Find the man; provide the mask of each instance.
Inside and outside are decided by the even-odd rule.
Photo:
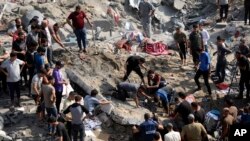
[[[234,106],[234,103],[232,99],[228,98],[225,100],[226,106],[229,110],[229,114],[233,116],[234,118],[234,124],[236,122],[238,115],[238,110],[236,106]]]
[[[100,100],[99,100],[95,97],[98,95],[98,91],[95,89],[92,90],[90,95],[86,95],[84,99],[84,105],[88,110],[91,114],[94,114],[95,109],[100,105],[104,105],[112,103],[110,102],[112,101],[108,101],[104,99]]]
[[[223,111],[223,115],[221,123],[222,127],[222,133],[220,139],[221,140],[227,140],[229,135],[230,127],[233,123],[234,119],[234,118],[233,116],[229,114],[229,108],[224,108]]]
[[[246,26],[247,22],[247,19],[249,19],[249,26],[250,24],[250,1],[248,0],[244,0],[245,16],[244,18],[245,24]]]
[[[246,57],[250,57],[250,52],[249,47],[246,43],[246,41],[244,38],[239,41],[241,42],[239,46],[239,50],[242,54],[243,55]]]
[[[179,48],[179,52],[182,63],[182,65],[186,65],[186,54],[188,45],[187,44],[187,35],[186,37],[185,33],[182,32],[178,26],[176,29],[176,33],[174,35],[175,43],[178,50]]]
[[[25,61],[26,47],[25,35],[24,32],[19,32],[18,34],[18,38],[13,42],[12,47],[12,52],[16,53],[17,54],[17,58],[23,61]],[[27,72],[27,66],[25,65],[22,70],[21,75],[24,79],[26,87],[28,85]]]
[[[193,111],[193,113],[195,117],[195,122],[198,122],[202,124],[204,123],[205,119],[206,112],[205,111],[197,102],[192,102],[191,104]]]
[[[194,24],[196,25],[193,25],[193,30],[189,37],[190,43],[189,48],[190,46],[190,50],[193,58],[194,67],[197,68],[199,62],[199,58],[200,50],[204,48],[203,43],[203,41],[202,34],[199,32],[198,25]]]
[[[216,52],[218,56],[217,57],[216,71],[214,72],[216,72],[216,76],[218,76],[219,80],[218,79],[218,83],[220,83],[224,82],[225,78],[225,74],[226,76],[225,72],[227,63],[226,56],[226,54],[232,53],[231,52],[230,50],[226,48],[225,43],[224,45],[223,40],[219,35],[217,38],[217,50],[214,54],[215,56]]]
[[[63,104],[63,111],[65,111],[68,107],[74,103],[75,97],[77,94],[78,93],[71,91],[73,92],[70,92],[68,97],[65,100]],[[68,133],[68,134],[71,140],[72,132],[72,125],[71,120],[72,122],[72,117],[71,113],[69,113],[65,115],[66,122],[66,126]]]
[[[52,28],[51,33],[51,35],[54,41],[57,43],[62,47],[64,47],[64,46],[61,40],[59,35],[58,34],[59,28],[60,28],[58,23],[55,23]]]
[[[208,93],[211,97],[211,93],[212,94],[209,82],[210,68],[210,59],[209,54],[202,49],[200,51],[200,55],[199,59],[200,63],[199,64],[199,68],[196,73],[194,79],[196,83],[196,85],[199,87],[195,90],[197,91],[201,90],[201,88],[200,84],[199,79],[202,74],[204,81],[204,82],[207,88]]]
[[[84,19],[86,19],[90,26],[91,28],[92,26],[92,25],[89,20],[85,13],[81,10],[81,6],[77,5],[79,6],[76,6],[75,11],[70,14],[67,19],[67,23],[71,26],[77,38],[78,48],[79,46],[79,52],[82,52],[82,43],[83,45],[83,49],[84,47],[83,52],[87,53],[86,52],[86,32],[84,23]]]
[[[1,90],[0,88],[0,92],[3,92],[7,94],[7,89],[6,76],[1,70],[0,73],[0,81],[2,81],[2,86],[0,86]],[[0,65],[8,58],[10,54],[5,50],[5,48],[0,45]]]
[[[164,141],[181,141],[181,138],[180,133],[173,130],[173,124],[172,123],[168,123],[167,126],[168,133],[164,135]]]
[[[166,87],[161,88],[157,90],[154,97],[155,97],[155,101],[158,103],[160,100],[162,105],[162,106],[167,114],[169,114],[169,107],[170,97],[171,99],[170,94],[172,90],[172,88],[166,86]]]
[[[80,133],[80,141],[84,141],[85,133],[84,125],[83,123],[84,117],[83,117],[85,112],[86,113],[88,117],[89,116],[89,112],[85,107],[80,104],[82,99],[82,96],[78,95],[76,95],[75,98],[75,103],[69,106],[63,113],[66,114],[71,113],[72,117],[72,128],[71,128],[73,136],[73,141],[78,141],[78,136]]]
[[[41,88],[43,80],[43,76],[44,78],[45,76],[43,72],[40,72],[33,76],[31,84],[31,95],[35,101],[36,105],[37,105],[39,101],[39,97],[41,92]]]
[[[245,85],[247,92],[246,90],[247,94],[246,92],[246,97],[249,98],[250,90],[249,79],[250,81],[250,74],[249,61],[244,55],[243,56],[241,52],[237,51],[236,54],[236,58],[238,63],[237,63],[240,70],[240,80],[239,84],[240,90],[239,94],[237,98],[239,99],[243,99],[243,93],[245,88],[244,87]]]
[[[193,114],[189,114],[191,115],[188,115],[189,124],[184,126],[182,129],[181,136],[182,140],[187,141],[201,141],[205,139],[206,137],[207,139],[207,133],[204,127],[201,123],[198,123],[194,122],[195,118]]]
[[[139,11],[139,15],[141,22],[141,23],[143,27],[144,32],[146,36],[146,37],[150,38],[151,36],[151,20],[153,19],[151,19],[154,14],[155,9],[153,5],[149,2],[147,1],[149,0],[142,0],[139,4],[139,9],[138,13]]]
[[[117,87],[118,91],[118,95],[121,95],[124,99],[125,102],[126,98],[126,97],[130,97],[131,96],[134,100],[137,108],[139,107],[139,103],[138,96],[137,97],[138,90],[140,87],[140,85],[139,84],[124,82],[122,82],[118,84]],[[121,98],[120,100],[122,100]]]
[[[14,27],[13,25],[12,29],[8,30],[8,35],[12,37],[13,37],[13,34],[17,31],[17,27],[18,27],[22,26],[22,22],[20,18],[16,18],[15,20]]]
[[[56,92],[56,103],[57,111],[60,111],[60,106],[62,98],[63,86],[63,85],[67,85],[68,84],[64,78],[63,80],[63,74],[62,76],[61,67],[62,69],[64,65],[63,62],[59,61],[57,61],[56,64],[55,68],[54,68],[52,76],[54,77],[55,81],[54,85]]]
[[[40,27],[38,26],[33,26],[32,24],[31,29],[31,31],[29,32],[27,36],[26,41],[27,50],[29,50],[29,48],[30,48],[32,43],[37,42],[38,42],[38,36],[40,31]]]
[[[42,92],[44,100],[46,110],[47,114],[48,117],[52,116],[57,117],[58,112],[56,108],[56,99],[55,88],[53,87],[54,83],[54,78],[52,76],[48,76],[47,79],[48,79],[48,83],[43,84],[42,87]],[[52,135],[54,133],[55,129],[55,127],[50,125],[49,123],[48,126],[49,134]]]
[[[56,139],[54,140],[59,141],[71,141],[68,134],[66,129],[63,123],[59,122],[58,122],[56,117],[50,116],[52,117],[47,118],[49,119],[47,120],[50,125],[51,123],[51,126],[55,126],[56,127],[56,131],[55,135]]]
[[[157,129],[163,129],[162,125],[159,125],[156,121],[152,120],[150,115],[149,113],[145,113],[144,116],[145,121],[141,124],[140,124],[139,128],[136,128],[134,125],[132,128],[132,132],[134,133],[138,133],[139,131],[140,135],[140,140],[143,141],[152,141]]]
[[[150,90],[150,94],[155,94],[156,91],[161,88],[165,87],[167,84],[166,80],[160,75],[153,70],[149,70],[147,76],[148,82],[147,89]]]
[[[140,77],[144,85],[145,83],[143,73],[141,72],[141,68],[139,67],[143,67],[146,71],[146,67],[143,64],[145,63],[145,59],[139,56],[130,56],[127,60],[125,65],[126,69],[125,67],[126,71],[125,76],[124,75],[123,81],[125,81],[129,78],[128,77],[132,71],[135,71]]]
[[[44,47],[38,47],[37,51],[38,52],[34,53],[34,59],[35,73],[43,72],[47,74],[47,72],[45,68],[45,64],[44,57],[46,50]]]
[[[229,7],[231,2],[230,1],[232,0],[217,0],[218,9],[219,7],[220,9],[220,20],[223,21],[223,20],[226,21],[227,20]],[[223,18],[224,13],[225,15]]]
[[[202,22],[200,25],[199,23],[199,28],[202,36],[204,47],[206,52],[208,52],[208,41],[210,38],[210,36],[207,30],[205,29],[204,28]]]
[[[1,64],[1,68],[0,69],[7,77],[7,84],[9,89],[9,93],[11,98],[11,106],[15,105],[14,104],[14,95],[15,91],[17,95],[17,106],[21,107],[20,106],[20,89],[19,82],[21,78],[20,77],[20,73],[22,70],[24,64],[26,63],[19,59],[17,59],[17,54],[13,52],[10,55],[10,59],[7,60]],[[21,68],[20,70],[20,66],[21,64]],[[6,71],[4,70],[5,68],[6,70]]]

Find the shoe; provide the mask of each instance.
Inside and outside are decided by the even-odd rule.
[[[86,49],[83,49],[83,52],[86,53],[87,53]]]

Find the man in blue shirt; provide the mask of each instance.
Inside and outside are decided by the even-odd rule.
[[[199,58],[199,67],[194,78],[196,85],[197,83],[198,89],[197,87],[196,91],[201,90],[201,88],[200,84],[199,79],[202,74],[204,81],[204,82],[207,88],[209,95],[211,95],[212,94],[208,78],[209,80],[210,70],[210,58],[208,53],[203,50],[205,49],[200,49],[200,53],[201,51]]]
[[[43,56],[45,55],[45,51],[46,51],[44,47],[38,47],[37,51],[38,52],[34,54],[35,71],[36,73],[45,72],[43,73],[47,74],[47,72],[45,68],[45,64]]]
[[[170,94],[172,90],[172,88],[168,87],[164,87],[162,88],[161,88],[156,91],[155,100],[157,102],[161,101],[162,105],[162,106],[165,110],[168,115],[169,113],[168,114],[169,109],[168,103],[169,103],[171,96],[170,98]]]

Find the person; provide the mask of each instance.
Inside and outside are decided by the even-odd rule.
[[[86,32],[84,23],[84,19],[86,19],[90,26],[91,27],[93,26],[90,22],[88,18],[85,13],[81,10],[81,6],[79,4],[77,7],[76,5],[75,11],[70,14],[67,19],[67,23],[71,26],[77,38],[78,48],[79,46],[79,52],[82,52],[82,44],[83,46],[83,52],[86,52]]]
[[[156,91],[161,88],[165,87],[167,83],[164,78],[153,70],[149,70],[147,76],[148,84],[146,88],[150,91],[150,94],[155,94]]]
[[[10,59],[7,60],[2,63],[1,66],[0,70],[7,76],[7,84],[9,89],[9,93],[11,100],[11,106],[14,106],[14,93],[16,93],[17,97],[17,106],[21,107],[20,102],[20,89],[19,82],[21,78],[20,77],[20,73],[22,70],[24,64],[25,66],[25,62],[19,59],[17,59],[17,54],[13,52],[11,53],[10,54]],[[5,68],[6,70],[6,71],[4,70]],[[20,67],[21,64],[21,69]]]
[[[65,100],[63,104],[63,111],[65,111],[68,107],[74,103],[75,97],[77,94],[76,92],[71,91],[68,96]],[[71,120],[72,122],[72,117],[71,113],[69,113],[65,115],[66,125],[66,129],[67,127],[68,134],[71,140],[72,132],[72,125]]]
[[[64,46],[58,33],[59,29],[60,28],[58,23],[55,23],[52,28],[51,31],[51,33],[52,39],[62,47],[64,47]]]
[[[17,27],[18,27],[22,26],[22,22],[20,18],[17,18],[13,21],[15,21],[13,28],[13,29],[8,30],[8,35],[12,37],[13,37],[14,33],[17,31]]]
[[[143,64],[145,63],[145,59],[139,56],[132,56],[128,57],[128,58],[125,65],[126,72],[123,78],[123,81],[126,81],[128,78],[131,72],[134,71],[139,75],[141,79],[143,84],[145,84],[143,73],[142,74],[141,69],[140,67],[144,68],[146,71],[146,67]]]
[[[175,42],[177,49],[178,47],[180,57],[182,62],[182,65],[186,65],[186,60],[187,46],[188,48],[187,42],[188,44],[187,39],[187,37],[185,33],[181,31],[181,30],[178,26],[176,29],[176,33],[174,35]]]
[[[208,42],[210,38],[210,36],[207,30],[205,29],[204,28],[202,23],[200,23],[199,26],[200,32],[202,36],[204,47],[206,52],[208,52]]]
[[[80,141],[84,141],[85,134],[84,123],[83,125],[84,116],[84,112],[88,117],[90,116],[90,112],[85,107],[80,104],[83,96],[77,95],[75,97],[75,103],[74,103],[67,108],[63,113],[64,114],[66,114],[71,113],[72,117],[72,122],[71,120],[72,125],[71,129],[73,136],[73,141],[78,141],[78,136],[80,133]]]
[[[220,19],[221,21],[225,20],[226,21],[228,17],[228,12],[231,1],[230,3],[231,0],[217,0],[218,9],[219,7],[220,9]]]
[[[245,40],[244,38],[240,40],[239,50],[242,54],[243,55],[246,57],[250,57],[250,52],[249,47],[246,43],[246,38]]]
[[[179,92],[177,93],[180,98],[179,100],[181,100],[180,104],[178,105],[174,111],[174,118],[176,121],[178,117],[181,117],[181,121],[178,121],[180,125],[181,128],[183,126],[180,124],[184,124],[185,125],[189,123],[188,118],[187,118],[189,114],[193,113],[192,112],[192,108],[190,104],[186,99],[185,101],[186,95],[186,94],[182,92]]]
[[[20,32],[18,33],[18,37],[12,44],[12,52],[16,53],[17,54],[17,58],[23,61],[25,61],[26,47],[25,36],[24,32]],[[21,75],[24,79],[26,87],[27,85],[28,87],[27,71],[27,67],[25,64],[22,70],[21,69],[22,73],[21,71]]]
[[[118,26],[120,18],[121,17],[119,12],[117,8],[115,8],[113,9],[111,5],[109,5],[107,11],[107,15],[109,15],[112,19],[112,24],[115,24],[113,25]]]
[[[0,73],[0,79],[2,86],[0,86],[1,89],[0,90],[1,94],[2,92],[7,94],[8,93],[7,88],[7,83],[6,81],[7,77],[1,70]],[[1,44],[0,47],[0,67],[1,65],[10,55],[8,51],[6,51],[4,47],[3,48]]]
[[[210,68],[210,59],[209,54],[202,49],[200,51],[200,55],[199,59],[200,63],[199,64],[199,68],[196,73],[194,78],[195,82],[198,87],[196,90],[196,91],[201,90],[201,88],[199,80],[200,76],[202,75],[206,86],[207,88],[208,93],[211,97],[211,93],[212,94],[209,82]]]
[[[193,120],[195,120],[195,118],[193,114],[189,114],[188,116],[189,124],[184,126],[182,129],[181,136],[182,140],[187,141],[201,141],[205,139],[206,137],[207,139],[207,133],[204,127],[201,123],[197,123]]]
[[[231,114],[234,118],[234,124],[236,122],[238,114],[238,109],[235,105],[234,107],[234,103],[232,99],[230,98],[229,98],[225,99],[225,101],[226,106],[229,110],[229,114]]]
[[[168,123],[167,126],[168,133],[164,135],[164,141],[181,141],[181,138],[180,133],[173,130],[173,124],[172,123]]]
[[[227,140],[228,136],[229,136],[230,126],[233,125],[234,118],[233,116],[229,114],[229,108],[224,108],[223,111],[223,116],[221,122],[222,129],[222,133],[220,139],[221,140]]]
[[[139,10],[138,13],[140,18],[143,29],[146,37],[150,38],[151,36],[152,29],[151,28],[151,23],[152,17],[154,14],[155,9],[153,5],[147,0],[142,0],[139,4],[139,8],[138,6]]]
[[[206,112],[205,111],[197,102],[192,102],[191,104],[193,111],[193,113],[195,117],[195,122],[198,122],[202,124],[204,123],[205,119]]]
[[[161,137],[161,134],[159,132],[155,132],[154,136],[153,137],[153,141],[163,141]]]
[[[132,131],[135,135],[135,133],[140,133],[140,140],[143,141],[152,141],[156,132],[157,129],[163,129],[162,125],[158,124],[157,122],[152,119],[149,113],[145,113],[144,116],[145,121],[143,123],[142,122],[138,128],[135,126],[132,127]]]
[[[34,42],[38,43],[38,36],[40,31],[40,27],[38,26],[31,26],[31,30],[28,34],[26,38],[26,43],[27,49],[28,51],[30,47],[33,47],[31,46]]]
[[[84,99],[84,105],[91,114],[94,114],[95,109],[100,105],[104,105],[112,103],[110,102],[112,101],[108,101],[104,99],[100,100],[99,100],[95,97],[98,95],[98,91],[95,89],[92,90],[90,95],[86,95]]]
[[[170,98],[171,98],[170,94],[172,90],[172,88],[170,87],[166,87],[168,86],[161,88],[156,91],[155,97],[155,101],[158,103],[160,100],[162,105],[162,106],[167,114],[169,114],[169,106]]]
[[[58,122],[56,117],[50,116],[52,117],[49,117],[47,121],[48,121],[49,124],[51,124],[51,126],[55,126],[56,128],[55,137],[57,138],[54,140],[59,141],[71,141],[67,132],[67,129],[66,129],[64,124],[60,122]]]
[[[247,123],[249,124],[250,122],[250,106],[245,106],[247,107],[244,107],[243,113],[241,115],[240,123],[244,124]]]
[[[68,84],[64,78],[63,80],[63,76],[61,70],[64,66],[64,63],[62,61],[58,61],[57,60],[56,65],[53,71],[52,76],[54,77],[55,81],[54,85],[56,92],[56,105],[57,111],[60,111],[60,106],[62,98],[63,86],[63,85],[67,85]]]
[[[45,78],[45,74],[42,72],[40,72],[33,76],[31,84],[31,95],[35,101],[36,105],[38,104],[39,100],[39,96],[41,92],[41,88],[43,79],[44,76]]]
[[[243,87],[245,86],[247,91],[246,92],[246,97],[249,98],[250,90],[249,79],[250,81],[250,74],[249,61],[244,55],[243,56],[241,52],[237,51],[236,52],[236,58],[238,63],[237,63],[240,70],[240,78],[239,87],[240,91],[238,97],[236,98],[241,99],[243,99],[243,93],[245,88]]]
[[[23,32],[24,33],[24,37],[26,37],[26,34],[25,33],[22,26],[20,25],[16,26],[17,30],[13,33],[12,38],[13,38],[13,42],[17,39],[18,39],[19,36],[17,35],[21,32]]]
[[[43,84],[41,90],[42,90],[42,94],[44,99],[45,107],[47,114],[48,117],[52,116],[57,117],[58,112],[56,108],[56,99],[55,88],[53,87],[55,79],[54,81],[54,78],[52,76],[48,76],[47,79],[48,79],[48,83]],[[51,124],[48,124],[48,128],[49,132],[48,134],[52,135],[53,133],[54,135],[55,127],[50,125]]]
[[[139,102],[137,94],[140,87],[140,85],[138,84],[126,82],[122,82],[118,84],[117,87],[118,91],[118,95],[125,95],[122,97],[126,98],[124,100],[125,102],[127,96],[128,98],[130,93],[132,95],[130,96],[134,99],[137,109],[139,106]]]
[[[189,36],[190,43],[189,48],[190,46],[190,49],[193,59],[194,66],[196,69],[199,63],[199,58],[200,50],[204,48],[203,44],[203,40],[202,35],[199,31],[198,26],[196,23],[194,26],[193,24],[193,30]]]
[[[247,19],[249,19],[249,26],[250,24],[250,1],[248,0],[244,0],[245,16],[244,15],[245,26],[247,23]]]
[[[218,83],[220,83],[224,82],[226,73],[225,74],[227,64],[226,55],[227,54],[231,53],[233,51],[230,51],[230,50],[226,48],[225,43],[224,45],[223,40],[219,35],[217,38],[217,50],[214,54],[214,56],[217,52],[217,58],[216,69],[215,73],[216,71],[216,76],[218,76],[219,80],[218,78]]]
[[[38,52],[34,53],[34,59],[35,73],[43,72],[47,74],[47,72],[45,68],[45,63],[44,58],[46,50],[44,47],[38,47],[37,51]]]

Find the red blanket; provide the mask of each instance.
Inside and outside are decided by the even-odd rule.
[[[167,49],[166,51],[167,47],[167,46],[161,42],[157,42],[153,44],[148,44],[150,43],[146,44],[146,45],[144,49],[146,53],[157,56],[160,55],[167,55],[168,53]]]

